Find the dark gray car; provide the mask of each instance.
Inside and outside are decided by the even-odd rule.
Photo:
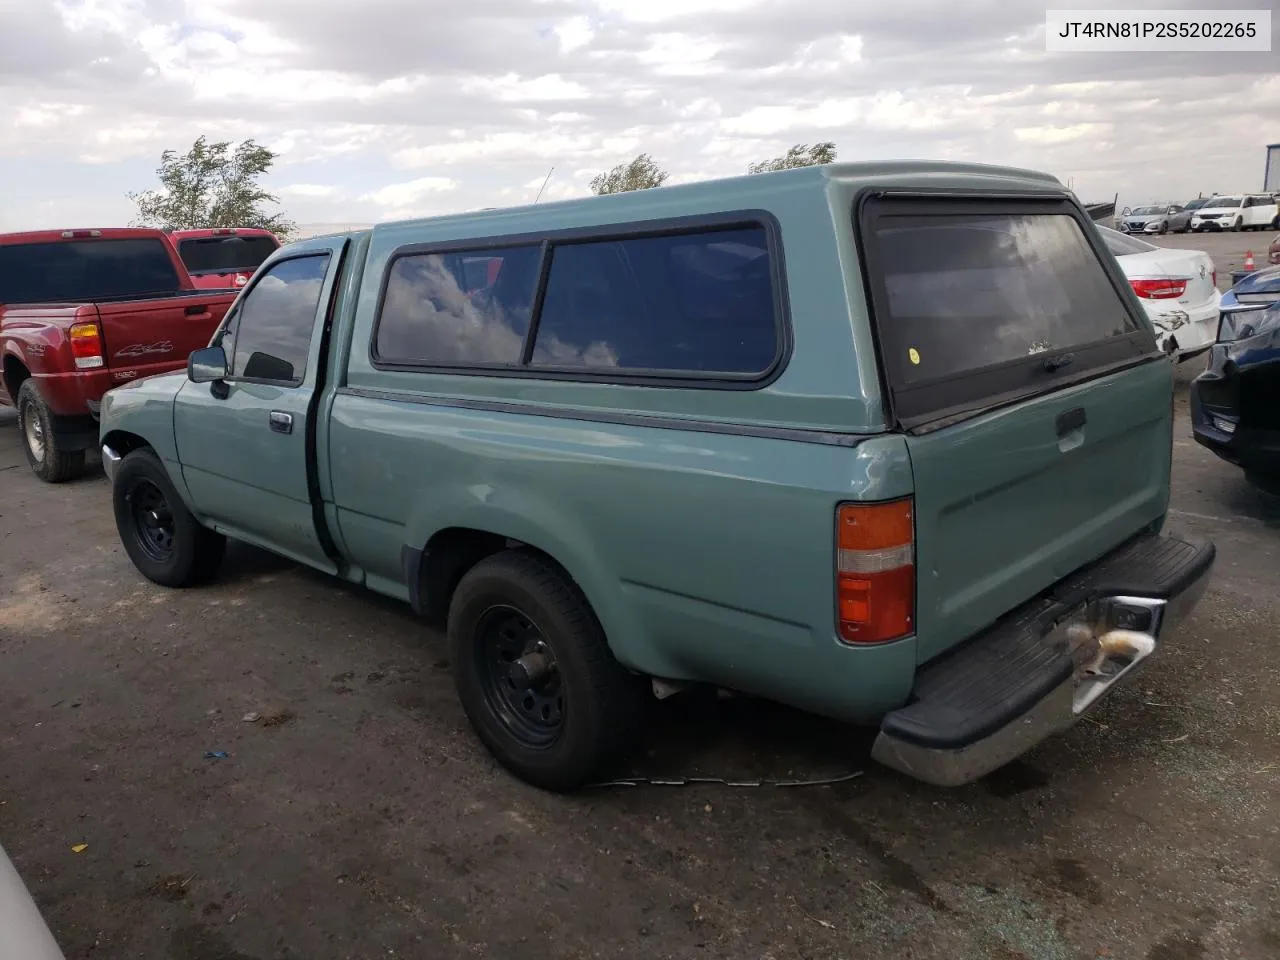
[[[1174,232],[1181,233],[1189,232],[1191,219],[1194,212],[1209,203],[1212,197],[1199,197],[1181,205],[1180,212],[1169,217],[1169,229]]]

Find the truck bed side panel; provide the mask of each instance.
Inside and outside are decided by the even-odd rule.
[[[795,704],[823,710],[840,701],[859,704],[861,715],[871,718],[905,699],[915,655],[913,640],[856,652],[835,640],[833,568],[834,511],[839,500],[861,497],[894,497],[911,491],[905,443],[900,437],[871,438],[854,446],[606,423],[413,402],[340,390],[334,402],[330,442],[340,532],[355,561],[374,577],[403,581],[401,546],[420,549],[441,528],[460,526],[495,532],[536,545],[564,565],[585,589],[621,661],[655,675],[707,680],[747,691],[766,691]]]

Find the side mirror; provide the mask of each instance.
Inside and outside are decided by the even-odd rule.
[[[1125,206],[1121,211],[1121,216],[1125,216],[1129,215],[1131,211],[1131,207]]]
[[[194,351],[190,354],[188,362],[188,377],[191,382],[198,383],[210,383],[224,379],[228,374],[228,368],[226,354],[221,346],[211,346]]]

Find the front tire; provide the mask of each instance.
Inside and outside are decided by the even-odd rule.
[[[1232,228],[1233,232],[1241,232],[1243,229],[1243,218],[1237,218],[1234,223]]]
[[[614,660],[602,628],[578,586],[552,562],[523,551],[509,550],[482,560],[463,577],[451,600],[447,629],[459,699],[477,734],[499,763],[526,782],[543,789],[565,791],[581,787],[628,750],[639,730],[645,702],[645,682]]]
[[[143,448],[129,453],[122,461],[114,478],[112,496],[117,529],[126,552],[140,573],[157,584],[169,587],[191,586],[209,580],[220,565],[225,548],[225,538],[199,524],[176,491],[165,468],[153,451]]]
[[[34,379],[28,378],[19,388],[17,400],[18,423],[22,438],[24,451],[31,469],[39,479],[51,483],[60,483],[76,478],[84,472],[85,454],[84,450],[62,450],[57,448],[53,415],[40,395]]]
[[[1158,231],[1160,235],[1164,235],[1168,233],[1169,229],[1169,224],[1166,222],[1162,222],[1160,226]]]

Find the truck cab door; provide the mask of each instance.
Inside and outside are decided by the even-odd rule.
[[[186,382],[176,397],[174,417],[178,458],[196,513],[221,532],[333,573],[336,565],[317,522],[319,511],[311,422],[324,381],[323,348],[333,294],[347,240],[339,238],[300,245],[259,272],[234,305],[216,339],[227,355],[227,377],[208,383]]]

